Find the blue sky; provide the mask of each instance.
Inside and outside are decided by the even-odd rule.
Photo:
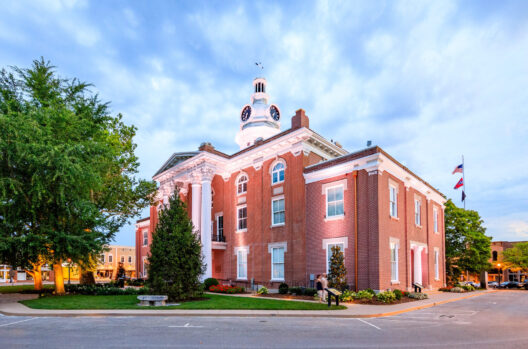
[[[299,107],[305,109],[313,129],[325,136],[339,141],[350,151],[359,150],[370,139],[460,205],[460,192],[452,189],[460,176],[450,175],[464,153],[466,162],[467,207],[479,211],[491,236],[496,240],[528,240],[528,2],[492,1],[315,1],[280,2],[170,1],[4,1],[0,15],[0,66],[27,67],[40,56],[51,61],[63,76],[76,77],[93,84],[103,100],[110,101],[113,113],[123,112],[126,122],[138,126],[137,153],[141,162],[140,176],[149,179],[174,151],[196,150],[202,141],[212,142],[219,150],[229,153],[238,150],[234,138],[239,126],[239,111],[249,101],[253,77],[262,74],[255,69],[254,61],[263,61],[271,100],[282,108],[282,129],[289,127],[289,119]],[[116,244],[134,245],[134,228],[131,223],[116,236]]]

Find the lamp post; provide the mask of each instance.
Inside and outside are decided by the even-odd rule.
[[[502,275],[501,270],[501,265],[499,262],[497,265],[499,269],[498,268],[499,272],[499,285],[497,286],[500,286],[501,282],[501,273]]]
[[[71,283],[70,280],[70,276],[71,262],[71,258],[69,258],[67,259],[68,263],[68,285],[72,284]]]

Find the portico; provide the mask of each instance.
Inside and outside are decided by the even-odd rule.
[[[424,281],[428,281],[426,279],[427,275],[425,275],[428,267],[427,264],[427,245],[423,243],[415,242],[411,241],[410,247],[411,251],[411,268],[413,276],[412,279],[412,283],[418,283],[424,286]]]

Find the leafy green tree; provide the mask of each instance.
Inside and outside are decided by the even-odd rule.
[[[27,69],[13,68],[0,70],[0,259],[14,266],[28,268],[36,274],[43,263],[53,264],[55,274],[56,293],[64,293],[62,262],[69,258],[77,264],[90,263],[90,259],[101,252],[104,245],[110,242],[120,227],[151,203],[156,186],[154,182],[135,179],[139,164],[134,152],[136,147],[133,141],[136,129],[123,123],[121,114],[115,117],[110,115],[107,103],[103,103],[89,89],[90,85],[75,79],[65,79],[58,77],[54,67],[41,58],[33,62],[32,67]]]
[[[328,278],[329,286],[336,288],[340,290],[344,290],[347,284],[346,275],[346,269],[344,263],[344,257],[343,253],[338,245],[336,245],[331,248],[332,255],[330,259],[330,262]]]
[[[512,248],[504,250],[502,253],[502,258],[506,268],[515,269],[526,271],[528,270],[528,242],[522,242],[520,243],[516,243]]]
[[[154,232],[148,260],[148,277],[147,284],[155,293],[167,295],[170,301],[184,300],[193,298],[201,293],[202,289],[199,277],[204,273],[205,269],[201,252],[201,244],[199,238],[193,231],[193,226],[188,214],[184,203],[180,200],[179,196],[176,192],[169,200],[169,206],[162,210],[159,215],[159,221]]]
[[[463,272],[477,273],[489,269],[490,265],[489,260],[491,252],[491,238],[485,235],[486,230],[483,226],[483,221],[477,211],[470,210],[466,210],[459,208],[449,199],[445,205],[445,226],[446,260],[446,270],[449,283],[455,283]]]

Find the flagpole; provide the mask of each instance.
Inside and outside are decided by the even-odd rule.
[[[462,154],[462,160],[463,178],[463,194],[464,194],[468,195],[464,192],[466,192],[466,185],[465,170],[464,157]],[[466,201],[465,197],[463,201],[464,205],[464,211],[466,208]]]

